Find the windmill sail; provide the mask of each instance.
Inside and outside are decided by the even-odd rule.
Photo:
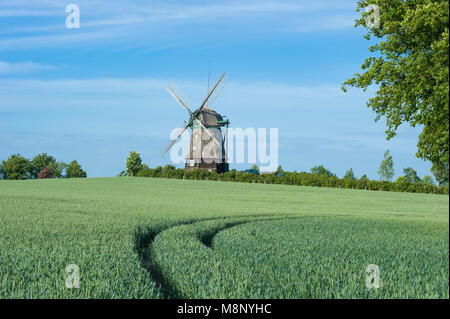
[[[197,109],[193,113],[189,108],[188,104],[184,102],[185,99],[172,82],[166,89],[169,93],[189,114],[189,120],[173,139],[172,137],[160,154],[164,156],[173,146],[188,128],[189,126],[192,131],[189,151],[186,159],[185,170],[199,169],[220,172],[228,171],[228,165],[226,162],[226,153],[227,149],[224,148],[225,140],[228,141],[228,129],[225,133],[225,138],[223,138],[223,133],[220,128],[224,126],[228,128],[229,120],[224,120],[222,116],[209,107],[216,99],[222,90],[226,83],[225,73],[223,73],[212,88]]]

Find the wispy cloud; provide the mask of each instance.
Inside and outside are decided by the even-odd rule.
[[[85,106],[90,106],[94,103],[105,107],[136,107],[143,106],[148,107],[152,105],[160,107],[162,102],[170,105],[173,101],[164,89],[173,80],[158,78],[89,78],[85,79],[60,79],[48,80],[26,79],[0,79],[0,98],[14,104],[15,108],[27,108],[29,104],[23,98],[33,96],[35,107],[53,105],[48,101],[54,101],[54,105],[71,105],[70,100],[85,103]],[[283,83],[263,82],[242,82],[238,81],[229,81],[226,88],[218,99],[216,104],[239,108],[243,105],[247,108],[261,108],[272,109],[301,108],[315,110],[319,107],[323,109],[334,108],[349,109],[358,100],[363,101],[363,93],[359,91],[343,93],[338,86],[330,85],[308,86]],[[175,81],[176,85],[185,96],[194,101],[201,101],[205,93],[205,83],[195,80],[182,79]],[[7,108],[8,102],[2,105]]]
[[[56,67],[51,65],[36,63],[30,61],[26,62],[21,62],[11,63],[3,61],[0,61],[0,74],[5,74],[24,73],[42,70],[46,70],[55,69]]]
[[[70,41],[92,43],[99,39],[111,41],[127,41],[136,43],[135,39],[139,38],[140,47],[144,42],[151,46],[157,42],[163,46],[164,39],[176,39],[192,38],[192,34],[196,33],[196,38],[208,41],[211,37],[228,36],[235,38],[252,35],[265,35],[292,32],[310,32],[328,30],[339,30],[352,27],[354,18],[349,12],[353,12],[354,3],[350,1],[336,1],[326,0],[318,2],[304,1],[210,1],[199,4],[189,4],[182,2],[153,1],[147,2],[130,0],[117,2],[96,1],[78,0],[81,17],[81,29],[75,31],[64,29],[64,23],[66,14],[64,5],[59,1],[42,1],[40,6],[34,1],[21,0],[12,4],[0,4],[0,17],[50,17],[42,21],[32,20],[15,24],[9,24],[0,31],[1,34],[8,34],[8,38],[0,40],[0,50],[13,50],[40,47],[54,47]],[[108,44],[104,40],[99,44]],[[193,42],[186,40],[186,45]]]

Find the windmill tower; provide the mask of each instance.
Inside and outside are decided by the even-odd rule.
[[[167,90],[175,99],[189,114],[189,120],[185,123],[184,127],[178,135],[173,139],[169,140],[169,142],[162,152],[163,157],[187,129],[191,129],[190,145],[186,159],[185,170],[191,170],[196,169],[212,171],[219,173],[227,172],[229,168],[227,161],[228,134],[229,120],[215,111],[210,107],[226,83],[225,73],[223,73],[204,99],[199,108],[197,108],[193,113],[175,92],[175,88],[172,86],[167,87]],[[221,132],[224,127],[226,132]]]

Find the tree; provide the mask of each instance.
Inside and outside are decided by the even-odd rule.
[[[277,168],[277,171],[276,169],[275,174],[284,174],[284,170],[283,170],[281,165],[280,164]]]
[[[324,167],[323,165],[318,165],[320,166],[315,166],[312,168],[311,169],[311,173],[314,174],[321,175],[325,175],[330,177],[333,176],[337,176],[329,170]]]
[[[355,176],[352,168],[351,168],[345,173],[344,178],[345,179],[354,180],[358,179]]]
[[[366,174],[365,174],[361,176],[360,180],[363,181],[368,181],[369,180]]]
[[[48,166],[46,166],[37,174],[37,178],[40,179],[46,179],[55,178],[56,176],[56,171],[52,168]]]
[[[32,173],[31,171],[32,167],[31,162],[27,159],[23,157],[19,154],[15,154],[11,156],[6,160],[3,160],[1,166],[1,174],[4,179],[26,179],[31,177]]]
[[[435,177],[436,181],[438,182],[439,186],[445,186],[449,184],[449,168],[447,164],[447,166],[438,164],[433,164],[431,171]]]
[[[381,181],[391,181],[394,175],[394,170],[393,165],[394,167],[393,159],[389,152],[389,150],[386,150],[384,154],[384,159],[381,163],[378,172]]]
[[[259,175],[260,171],[259,167],[255,164],[249,169],[256,171]]]
[[[421,181],[417,174],[417,173],[413,168],[409,167],[403,170],[403,172],[405,176],[409,181],[411,183],[416,183]]]
[[[435,183],[433,179],[430,175],[425,175],[422,181],[425,184],[431,185],[435,185]]]
[[[66,173],[66,177],[69,178],[86,178],[87,176],[86,172],[85,172],[77,162],[78,161],[74,160],[67,166]]]
[[[129,176],[134,176],[141,170],[142,166],[142,160],[139,153],[135,151],[130,151],[130,153],[127,159],[126,160],[126,164],[127,172]]]
[[[37,154],[31,161],[32,165],[32,176],[33,178],[37,178],[40,171],[47,167],[51,167],[56,163],[56,159],[52,156],[47,155],[47,153]]]
[[[174,165],[168,164],[164,166],[163,169],[164,172],[172,171],[176,170],[176,167]],[[145,163],[144,165],[146,165]]]
[[[32,164],[32,178],[37,178],[40,171],[46,167],[49,167],[53,169],[55,176],[59,178],[63,177],[63,172],[64,170],[67,166],[67,164],[61,161],[57,162],[55,158],[51,156],[46,153],[41,153],[34,157],[31,162]]]
[[[69,166],[67,164],[61,161],[59,162],[57,162],[50,165],[50,167],[54,169],[56,173],[56,177],[59,178],[65,177],[63,175],[64,170]]]
[[[375,120],[385,117],[387,139],[394,137],[399,126],[405,122],[414,127],[418,125],[424,126],[417,142],[418,149],[416,156],[437,165],[447,167],[449,166],[449,62],[449,0],[358,0],[357,11],[365,10],[370,5],[377,4],[380,26],[371,28],[366,21],[369,15],[374,15],[374,11],[365,13],[356,21],[355,27],[362,26],[368,29],[365,38],[369,40],[380,39],[377,43],[368,48],[373,55],[365,60],[361,66],[364,73],[357,74],[343,83],[343,90],[346,91],[346,86],[353,86],[365,90],[375,84],[377,88],[376,95],[368,100],[367,105],[377,114]]]

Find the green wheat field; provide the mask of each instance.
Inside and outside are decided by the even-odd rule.
[[[449,298],[449,196],[436,195],[275,185],[122,177],[103,178],[11,181],[0,181],[0,298]],[[66,288],[67,273],[65,268],[70,264],[78,265],[80,275],[79,288]],[[380,272],[380,288],[368,288],[366,268],[369,264],[378,265]]]

